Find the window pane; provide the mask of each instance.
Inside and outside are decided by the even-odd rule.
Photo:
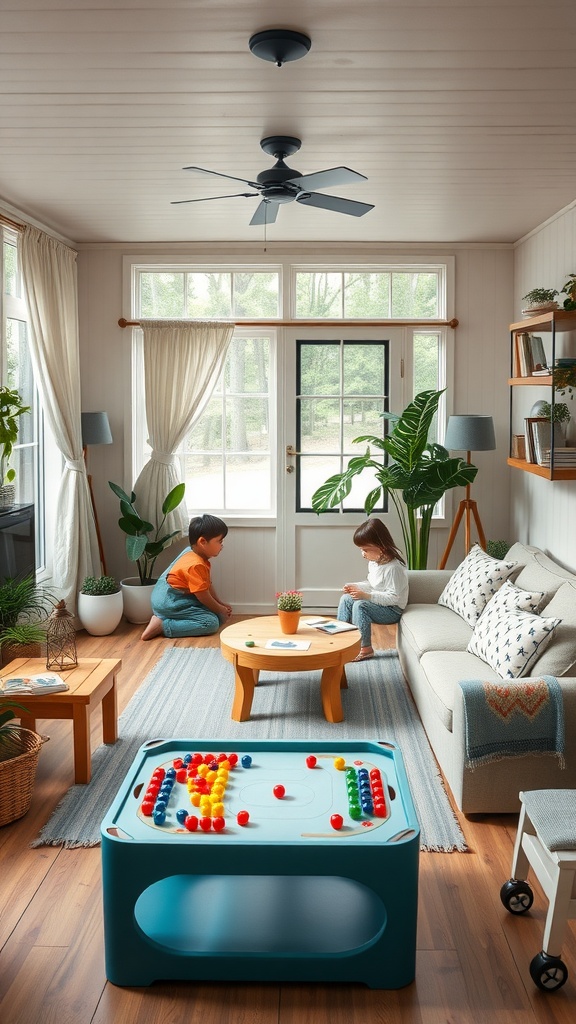
[[[193,272],[187,274],[187,306],[186,315],[192,318],[215,317],[228,317],[232,316],[231,273],[213,273]]]
[[[390,317],[390,273],[373,273],[357,272],[359,273],[345,273],[344,312],[345,317],[352,319],[370,318],[377,319],[386,319]]]
[[[369,493],[376,487],[378,482],[373,470],[366,470],[359,476],[354,478],[350,494],[343,502],[343,508],[351,510],[354,509],[360,510],[364,509],[366,499]],[[381,500],[375,507],[375,511],[383,511],[384,507]],[[376,455],[374,454],[375,461],[380,461]]]
[[[268,452],[269,448],[268,426],[267,419],[268,405],[267,400],[250,398],[230,397],[226,399],[226,450],[230,452],[250,452],[260,450]]]
[[[222,438],[223,416],[221,397],[215,396],[210,399],[203,413],[186,437],[184,444],[185,451],[208,452],[222,449]]]
[[[406,318],[421,319],[438,317],[438,275],[434,273],[416,273],[398,272],[392,274],[392,318]]]
[[[300,450],[304,452],[322,451],[331,452],[340,450],[340,399],[312,398],[300,400]]]
[[[179,457],[186,485],[186,503],[189,510],[220,510],[224,508],[223,463],[222,455],[213,455],[190,454]]]
[[[179,318],[185,316],[184,293],[184,274],[177,272],[153,272],[140,274],[140,315],[149,318]]]
[[[299,393],[303,395],[318,394],[330,395],[339,394],[340,390],[340,343],[320,344],[309,342],[300,344],[299,351],[300,367],[299,365],[300,386]]]
[[[18,273],[17,256],[17,249],[16,245],[5,241],[3,245],[4,273],[4,291],[7,296],[20,297],[20,285]]]
[[[383,437],[385,422],[381,415],[384,410],[384,401],[380,399],[359,399],[355,401],[345,400],[343,404],[343,450],[354,455],[360,454],[365,449],[352,444],[356,437],[368,434]]]
[[[341,318],[343,313],[342,288],[342,273],[296,272],[296,308],[295,315],[299,318]]]
[[[27,326],[25,322],[9,318],[6,323],[7,356],[7,381],[10,388],[17,390],[24,404],[34,410],[36,392],[27,340]],[[34,441],[34,415],[24,414],[18,418],[18,444]]]
[[[342,471],[344,466],[340,458],[324,455],[314,457],[304,456],[299,459],[299,476],[300,508],[311,509],[312,505],[312,496],[319,486],[325,482],[328,478]]]
[[[270,346],[268,337],[234,337],[228,350],[224,373],[225,386],[227,391],[239,394],[258,393],[266,395],[268,391],[269,381],[269,356]]]
[[[241,511],[267,511],[271,506],[272,502],[270,490],[270,459],[266,457],[243,456],[229,456],[226,461],[226,477],[225,481],[226,491],[226,509],[233,509]]]
[[[425,333],[415,332],[413,337],[414,353],[413,396],[424,390],[439,390],[440,345],[440,336],[438,332]],[[429,435],[429,441],[436,441],[438,437],[438,422],[436,413],[431,424]]]
[[[344,349],[343,361],[344,369],[344,394],[353,395],[381,395],[385,393],[385,353],[381,344],[371,345],[367,343],[354,342],[347,345]]]
[[[279,273],[247,272],[249,273],[235,272],[233,276],[234,297],[233,314],[236,318],[252,318],[256,319],[269,318],[275,318],[279,316]]]

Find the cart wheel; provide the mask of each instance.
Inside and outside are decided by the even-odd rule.
[[[529,910],[533,903],[533,894],[530,885],[524,881],[511,879],[504,883],[500,891],[500,897],[503,904],[508,911],[513,914],[522,914]]]
[[[560,988],[566,983],[568,976],[568,971],[566,966],[560,958],[554,956],[550,956],[542,951],[533,958],[530,964],[530,972],[532,979],[538,988],[545,991],[554,991]]]

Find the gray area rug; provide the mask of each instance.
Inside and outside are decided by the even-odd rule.
[[[345,721],[334,725],[324,719],[320,696],[320,672],[285,674],[262,672],[255,692],[250,722],[233,722],[230,717],[234,684],[233,669],[217,649],[168,648],[120,717],[118,742],[113,745],[102,745],[94,752],[92,780],[88,785],[75,785],[69,790],[32,846],[62,845],[70,848],[99,845],[100,825],[141,745],[154,738],[223,739],[335,739],[392,740],[402,752],[421,832],[421,848],[426,851],[447,852],[467,850],[466,843],[447,796],[423,728],[402,675],[396,651],[378,651],[374,659],[347,666],[348,689],[341,692]]]

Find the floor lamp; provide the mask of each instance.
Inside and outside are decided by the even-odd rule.
[[[466,451],[468,465],[471,461],[471,452],[495,450],[496,446],[493,419],[487,415],[453,415],[449,419],[444,442],[444,447],[452,451]],[[486,540],[478,512],[476,501],[470,498],[470,483],[466,487],[466,497],[460,501],[450,532],[447,545],[439,565],[439,569],[444,569],[463,517],[465,521],[465,554],[469,553],[471,546],[471,515],[475,521],[481,546],[486,549]]]
[[[107,412],[90,412],[81,414],[81,429],[84,460],[87,466],[87,447],[93,445],[109,444],[113,443]],[[94,497],[91,474],[87,474],[98,543],[100,559],[104,576],[107,575],[107,571],[99,524]]]

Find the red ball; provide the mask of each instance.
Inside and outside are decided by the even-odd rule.
[[[154,800],[146,800],[146,799],[142,802],[141,809],[142,813],[146,816],[151,816],[153,812],[154,806]]]
[[[188,815],[184,821],[184,825],[187,830],[192,832],[197,830],[198,826],[198,818],[194,815]]]
[[[176,773],[176,779],[178,783],[185,783],[187,778],[187,773],[185,768],[179,768]]]
[[[308,768],[312,769],[316,766],[317,762],[317,758],[313,755],[309,755],[306,759],[306,764]]]
[[[183,762],[182,758],[175,758],[173,761],[173,766],[175,769],[179,769],[183,767]]]
[[[330,819],[330,823],[333,829],[338,831],[342,828],[343,824],[343,817],[338,813],[332,815]]]
[[[240,810],[237,815],[237,821],[238,825],[243,826],[247,825],[249,818],[249,812],[245,810]]]
[[[212,823],[212,819],[209,817],[201,817],[199,823],[201,829],[206,832],[210,831]]]
[[[228,760],[232,768],[233,767],[238,763],[238,754],[234,753],[232,753],[228,755]]]
[[[218,816],[213,818],[212,822],[214,831],[217,832],[221,832],[225,827],[225,820],[222,816]]]
[[[276,785],[273,789],[274,796],[278,799],[282,799],[285,795],[285,787],[282,785]]]

